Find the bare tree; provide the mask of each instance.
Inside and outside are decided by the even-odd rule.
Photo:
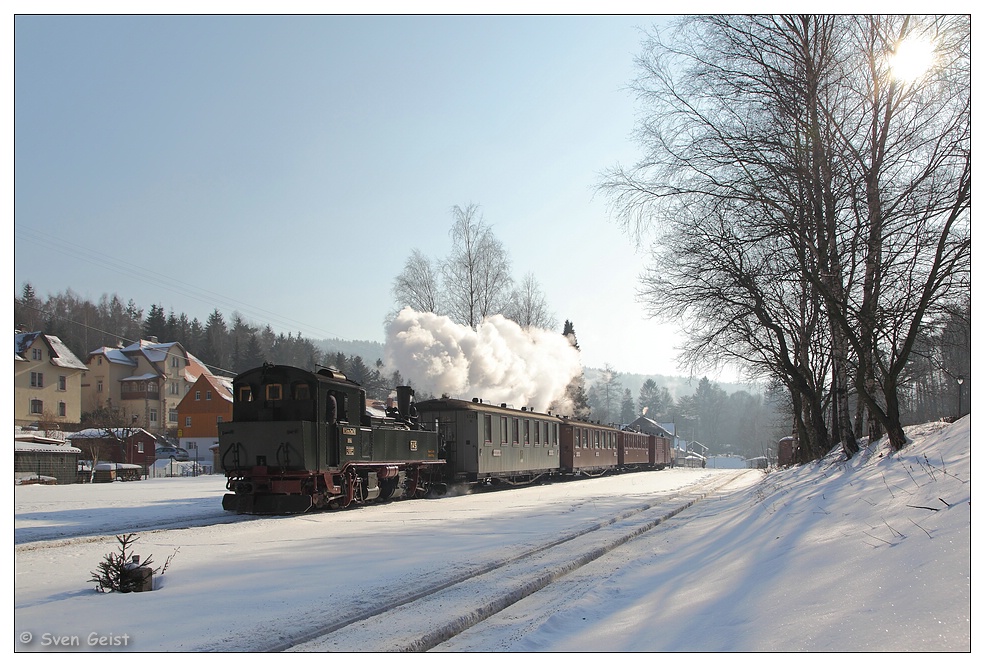
[[[395,278],[392,290],[398,309],[409,307],[419,312],[440,313],[439,298],[439,281],[440,269],[435,262],[423,254],[420,250],[415,248],[405,264],[403,271]]]
[[[826,450],[827,413],[848,457],[857,450],[847,408],[851,389],[898,448],[905,443],[899,416],[899,387],[917,335],[946,305],[963,296],[969,259],[970,159],[967,60],[969,33],[966,17],[948,18],[797,16],[762,17],[715,16],[682,18],[670,39],[652,36],[639,60],[641,75],[634,86],[650,112],[637,132],[648,154],[633,170],[612,169],[602,186],[612,197],[619,217],[628,230],[642,237],[656,228],[661,231],[643,293],[654,311],[677,313],[691,325],[687,356],[692,363],[720,360],[742,363],[751,374],[777,377],[787,386],[811,456]],[[883,56],[913,32],[932,33],[946,61],[907,88],[891,81]]]
[[[478,212],[478,205],[470,204],[464,209],[456,205],[453,209],[455,221],[450,233],[453,245],[451,254],[442,268],[447,302],[446,312],[454,320],[473,328],[477,327],[486,316],[502,312],[513,283],[510,273],[510,260],[507,252]]]
[[[512,293],[508,301],[504,315],[524,327],[535,327],[543,329],[555,329],[558,321],[550,311],[545,297],[533,273],[527,273],[520,284]]]

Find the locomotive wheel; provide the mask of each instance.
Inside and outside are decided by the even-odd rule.
[[[399,477],[395,477],[381,480],[377,481],[381,492],[377,498],[381,501],[385,501],[391,498],[398,487],[399,481]]]

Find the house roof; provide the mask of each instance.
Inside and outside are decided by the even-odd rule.
[[[644,416],[640,416],[628,426],[631,428],[636,428],[646,433],[666,437],[672,437],[673,434],[656,422]]]
[[[89,353],[89,358],[100,354],[106,357],[109,362],[131,366],[136,366],[138,363],[123,353],[122,349],[118,348],[105,347],[101,347]]]
[[[50,363],[55,366],[80,370],[87,370],[87,368],[57,336],[43,334],[40,330],[36,332],[22,333],[15,333],[15,361],[28,361],[23,355],[39,338],[44,341],[49,350]]]
[[[156,440],[156,436],[141,428],[87,428],[67,436],[69,440],[82,440],[105,439],[109,437],[107,431],[111,432],[113,437],[120,439],[124,439],[133,436],[140,436],[145,435]]]
[[[14,452],[34,452],[61,453],[80,454],[82,450],[71,445],[34,442],[15,440],[14,447]]]
[[[210,371],[202,362],[176,342],[159,343],[152,340],[141,340],[125,347],[119,348],[102,347],[90,352],[89,358],[100,354],[105,356],[110,362],[132,366],[137,366],[136,355],[142,355],[153,365],[164,367],[168,355],[177,353],[172,350],[177,346],[181,357],[187,360],[184,370],[184,379],[190,383],[195,382],[202,374],[211,375]],[[128,380],[150,379],[148,376],[124,378]]]

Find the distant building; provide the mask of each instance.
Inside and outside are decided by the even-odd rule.
[[[161,441],[153,434],[140,427],[122,427],[120,428],[90,428],[71,434],[69,439],[73,445],[81,450],[81,459],[114,463],[139,465],[145,471],[154,465],[156,449]]]
[[[126,424],[159,433],[177,429],[179,423],[177,406],[200,376],[208,373],[207,368],[177,342],[160,343],[153,339],[118,348],[103,347],[89,353],[85,365],[87,369],[82,378],[82,405],[85,412],[103,408],[120,410]]]
[[[179,446],[187,450],[191,459],[201,462],[212,462],[211,448],[218,445],[218,424],[232,420],[232,379],[202,373],[177,406],[179,423],[177,433]]]
[[[644,433],[672,439],[674,438],[673,432],[656,422],[644,416],[641,416],[627,426],[628,429],[638,431]]]
[[[87,367],[57,337],[38,331],[29,333],[15,332],[14,381],[14,426],[25,426],[44,423],[50,426],[52,422],[75,425],[80,421],[82,409],[82,378]]]

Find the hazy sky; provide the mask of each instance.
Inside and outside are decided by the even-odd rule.
[[[511,255],[515,279],[533,271],[560,323],[573,321],[587,366],[611,365],[622,372],[675,374],[673,330],[646,319],[635,297],[645,259],[609,217],[606,202],[594,189],[603,169],[633,163],[640,153],[631,139],[637,107],[628,87],[644,29],[665,18],[654,16],[287,16],[228,17],[224,16],[19,16],[15,21],[14,293],[30,281],[40,297],[70,289],[95,301],[105,293],[204,319],[217,307],[228,319],[237,310],[249,321],[313,338],[384,339],[383,320],[394,307],[390,285],[414,247],[435,258],[449,253],[453,206],[475,203]]]

